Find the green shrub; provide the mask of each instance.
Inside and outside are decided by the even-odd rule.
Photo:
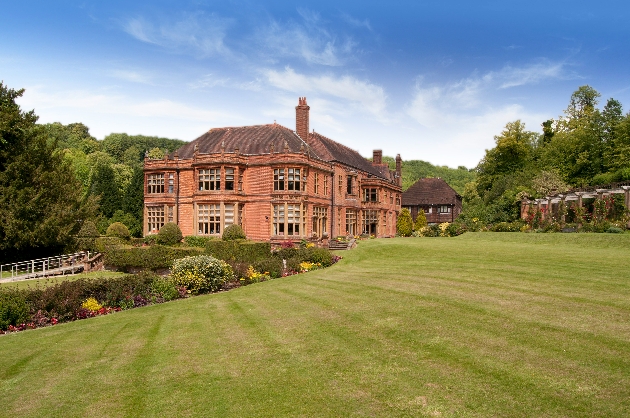
[[[0,289],[0,330],[6,330],[10,325],[15,326],[19,325],[28,321],[29,317],[29,310],[26,299],[21,291],[13,289]]]
[[[231,267],[225,262],[210,256],[204,255],[188,257],[173,261],[171,272],[171,277],[176,285],[184,287],[193,294],[209,292],[218,290],[227,282],[233,279],[233,273]]]
[[[106,235],[108,237],[116,237],[125,240],[129,240],[130,236],[129,229],[123,223],[119,222],[114,222],[107,228]]]
[[[206,253],[207,253],[216,258],[226,261],[234,260],[239,261],[246,262],[250,264],[256,261],[268,258],[271,256],[271,245],[267,242],[243,241],[227,241],[214,240],[206,242]]]
[[[217,239],[213,237],[197,236],[192,235],[194,236],[188,236],[184,237],[184,242],[187,246],[192,247],[194,247],[205,248],[206,244],[210,241],[215,239]]]
[[[254,269],[260,272],[267,272],[271,278],[278,278],[282,276],[283,264],[282,259],[275,257],[268,257],[270,258],[260,260],[252,263]]]
[[[134,268],[153,270],[169,268],[175,260],[189,256],[199,255],[203,250],[197,248],[175,247],[168,247],[160,245],[154,245],[147,247],[108,247],[104,252],[104,261],[105,265],[114,267],[121,271],[128,271]]]
[[[125,243],[119,238],[115,237],[100,237],[95,240],[95,246],[97,251],[104,253],[112,249],[120,247]]]
[[[411,215],[408,208],[403,208],[399,215],[396,223],[396,227],[398,235],[405,237],[411,236],[413,228],[413,223]]]
[[[152,281],[151,287],[152,297],[153,295],[152,301],[157,302],[165,302],[179,298],[180,295],[177,287],[174,281],[170,278],[158,277]]]
[[[512,222],[500,222],[495,224],[491,226],[489,230],[493,232],[520,232],[522,227],[526,223],[518,221]]]
[[[170,222],[163,225],[160,229],[157,235],[156,240],[157,243],[163,245],[174,245],[180,242],[183,238],[182,233],[178,225],[172,222]]]
[[[246,236],[243,230],[239,225],[234,224],[225,228],[223,233],[222,238],[225,241],[231,241],[241,239],[246,239]]]
[[[78,250],[87,251],[97,251],[96,244],[96,239],[100,237],[100,234],[94,222],[88,220],[84,222],[81,228],[77,234],[76,238]]]
[[[606,233],[624,233],[624,230],[618,227],[612,226],[606,230]]]
[[[153,245],[157,243],[157,235],[155,234],[151,234],[149,235],[148,235],[143,238],[143,242],[148,245]]]
[[[420,230],[428,225],[426,216],[423,209],[419,210],[419,211],[413,227],[414,231],[420,231]]]

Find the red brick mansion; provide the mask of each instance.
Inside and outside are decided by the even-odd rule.
[[[184,235],[219,236],[226,226],[240,224],[249,239],[276,241],[316,239],[365,233],[379,237],[395,236],[396,222],[401,205],[401,158],[397,155],[395,172],[382,162],[382,152],[375,149],[371,163],[357,152],[316,132],[309,132],[309,108],[305,98],[300,98],[296,111],[296,132],[277,124],[236,127],[214,128],[161,160],[145,159],[144,235],[155,233],[167,222],[176,222]]]

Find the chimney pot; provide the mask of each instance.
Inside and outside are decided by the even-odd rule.
[[[373,150],[373,163],[374,165],[378,165],[382,164],[382,150]]]
[[[301,138],[305,141],[307,140],[309,129],[309,114],[310,108],[307,104],[306,97],[299,97],[298,102],[298,106],[296,106],[296,132],[300,138]]]

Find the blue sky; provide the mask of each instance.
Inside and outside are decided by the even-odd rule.
[[[507,122],[522,119],[530,130],[540,131],[542,121],[562,115],[572,92],[585,83],[600,91],[603,103],[611,96],[630,107],[630,3],[619,1],[436,1],[362,2],[211,1],[5,1],[0,18],[0,77],[8,87],[27,89],[20,103],[25,109],[35,109],[42,122],[85,123],[99,140],[113,131],[193,140],[212,127],[278,123],[294,129],[297,98],[305,95],[311,108],[310,127],[370,157],[373,149],[383,149],[385,156],[400,153],[403,159],[421,159],[439,165],[475,167]]]

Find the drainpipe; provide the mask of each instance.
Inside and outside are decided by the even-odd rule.
[[[176,201],[176,213],[175,217],[176,217],[175,221],[178,226],[179,226],[179,202],[180,182],[180,170],[178,167],[176,170],[177,178],[177,182]]]
[[[331,231],[330,235],[329,240],[333,238],[332,233],[334,231],[335,219],[335,207],[334,203],[335,199],[334,200],[335,192],[335,185],[334,181],[335,179],[334,168],[331,177],[331,189],[332,193],[331,210]]]

